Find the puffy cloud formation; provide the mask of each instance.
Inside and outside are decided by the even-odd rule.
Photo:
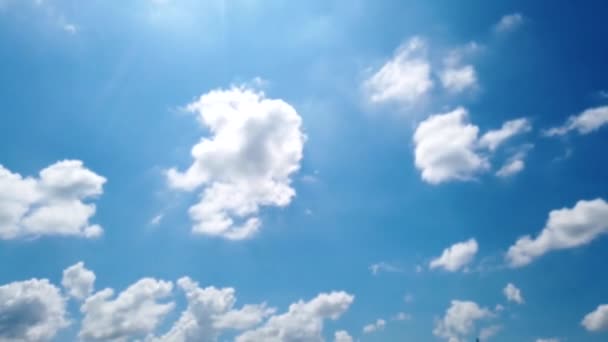
[[[0,239],[10,239],[51,235],[77,236],[92,238],[100,236],[103,232],[102,228],[98,225],[91,225],[88,220],[95,214],[96,208],[94,204],[85,203],[84,201],[103,194],[103,185],[107,180],[84,167],[82,162],[77,160],[65,160],[56,163],[40,171],[38,178],[24,177],[7,169],[0,165]]]
[[[389,60],[377,71],[368,79],[364,82],[363,87],[372,103],[378,103],[393,102],[403,104],[412,104],[418,101],[432,89],[433,83],[431,76],[431,66],[426,57],[426,44],[420,37],[414,37],[398,48],[393,57]]]
[[[440,257],[434,259],[430,262],[429,266],[431,269],[442,268],[448,271],[453,272],[457,271],[461,269],[472,261],[478,250],[478,245],[475,239],[470,239],[466,241],[457,243],[445,249]]]
[[[186,295],[188,306],[181,316],[168,333],[153,341],[180,342],[216,342],[224,330],[244,330],[260,324],[266,317],[274,313],[276,309],[268,308],[266,304],[252,305],[246,305],[239,309],[234,308],[236,301],[235,292],[233,288],[218,289],[214,287],[200,288],[198,284],[187,277],[178,280],[178,285]]]
[[[66,315],[66,303],[58,288],[45,279],[34,279],[26,281],[15,282],[0,286],[0,341],[16,341],[33,342],[50,341],[56,335],[57,331],[69,325]]]
[[[503,290],[503,293],[509,302],[510,301],[514,302],[518,304],[523,304],[524,300],[520,289],[515,286],[514,284],[510,283],[509,282]]]
[[[450,307],[446,311],[444,317],[436,322],[433,334],[438,337],[443,338],[449,342],[465,342],[467,337],[472,333],[475,328],[475,323],[480,320],[492,317],[492,312],[485,308],[480,307],[477,303],[470,301],[465,301],[453,300]]]
[[[383,319],[377,319],[376,322],[365,325],[363,329],[363,332],[367,334],[368,333],[372,333],[384,329],[386,325],[386,321]]]
[[[354,296],[344,292],[322,293],[308,302],[300,301],[290,305],[288,312],[270,317],[262,326],[256,329],[245,332],[236,338],[235,342],[256,342],[260,341],[271,342],[296,342],[300,341],[313,342],[324,342],[322,334],[324,320],[329,319],[336,320],[348,309],[354,300]]]
[[[524,18],[520,13],[514,13],[512,14],[504,15],[495,26],[495,31],[499,33],[504,33],[516,30],[516,29],[522,25]]]
[[[537,237],[533,238],[528,235],[520,238],[509,249],[506,256],[509,263],[512,267],[519,267],[529,264],[535,259],[553,250],[568,249],[578,247],[589,243],[601,235],[608,233],[608,203],[604,200],[599,198],[590,201],[586,200],[578,201],[573,208],[564,208],[551,211],[545,227]]]
[[[126,289],[113,300],[114,290],[107,288],[98,292],[87,298],[81,307],[81,311],[84,316],[78,338],[88,341],[132,341],[137,338],[143,338],[154,331],[164,316],[174,308],[174,302],[160,302],[171,295],[173,284],[169,282],[148,278],[143,278]]]
[[[490,170],[490,163],[488,159],[488,154],[493,152],[510,138],[516,135],[529,131],[530,127],[527,119],[518,119],[506,122],[500,129],[487,132],[480,138],[478,137],[479,127],[468,121],[468,113],[466,109],[460,107],[450,112],[433,115],[420,123],[414,133],[415,157],[415,165],[422,173],[422,179],[428,183],[435,184],[457,180],[464,181],[473,179],[478,175]]]
[[[76,264],[69,267],[63,271],[62,285],[70,296],[77,299],[83,299],[87,297],[92,293],[94,284],[96,277],[93,272],[85,268],[83,262],[79,262]]]
[[[200,202],[190,208],[189,212],[194,224],[192,232],[235,240],[249,238],[258,231],[261,223],[257,214],[262,206],[287,206],[295,195],[295,191],[291,186],[291,175],[299,169],[306,138],[302,131],[302,120],[294,108],[283,100],[266,98],[263,94],[250,89],[233,87],[227,90],[214,90],[201,96],[198,100],[188,105],[187,110],[198,114],[199,122],[209,130],[210,136],[204,137],[192,149],[193,164],[183,173],[173,168],[167,171],[170,187],[191,191],[203,186]]]
[[[580,134],[583,135],[591,133],[599,129],[608,123],[608,106],[603,106],[601,107],[587,109],[578,115],[569,117],[567,121],[561,126],[548,129],[543,133],[547,136],[559,136],[564,135],[572,131],[576,131]]]
[[[334,337],[334,342],[352,342],[354,341],[352,337],[345,331],[336,331]]]
[[[590,313],[585,316],[581,323],[588,331],[592,331],[594,332],[608,330],[608,303],[603,305],[599,305],[596,310]]]

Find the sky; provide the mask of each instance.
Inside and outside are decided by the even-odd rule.
[[[608,277],[604,272],[608,249],[608,153],[608,51],[605,1],[437,1],[135,0],[0,0],[0,341],[283,342],[475,341],[596,342],[608,340]]]

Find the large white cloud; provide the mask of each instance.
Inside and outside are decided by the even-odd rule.
[[[370,101],[374,103],[393,102],[404,104],[412,104],[418,101],[432,89],[433,83],[431,76],[431,66],[426,56],[426,43],[420,37],[414,37],[398,48],[392,58],[388,61],[368,79],[364,82],[363,87]]]
[[[474,258],[478,250],[478,245],[475,239],[470,239],[466,241],[457,243],[447,248],[443,251],[442,255],[432,260],[429,265],[430,269],[441,268],[453,272],[460,270],[471,262]]]
[[[323,293],[308,302],[299,301],[290,305],[289,309],[286,313],[270,317],[262,326],[256,329],[245,332],[236,338],[235,342],[257,342],[261,341],[268,342],[323,342],[322,332],[324,320],[329,319],[336,320],[350,307],[355,297],[345,292],[332,292],[330,293]]]
[[[530,263],[535,259],[551,251],[578,247],[589,243],[593,240],[601,235],[608,233],[608,203],[604,200],[599,198],[592,200],[579,200],[573,208],[564,208],[551,211],[545,227],[537,237],[533,238],[529,235],[519,238],[514,245],[510,247],[507,253],[507,259],[512,267],[517,267],[526,265]]]
[[[216,342],[222,333],[227,330],[244,330],[257,325],[265,318],[276,311],[272,308],[268,308],[266,304],[246,305],[239,309],[234,308],[236,301],[234,288],[227,288],[219,289],[214,287],[200,288],[198,284],[189,278],[185,277],[178,280],[178,285],[185,292],[188,304],[187,308],[181,315],[178,321],[173,326],[167,334],[153,341],[180,342]]]
[[[480,320],[489,318],[493,316],[492,312],[485,308],[480,307],[477,303],[470,301],[453,300],[450,307],[446,311],[445,316],[441,319],[436,321],[433,334],[450,342],[465,342],[468,337],[474,330],[476,322]]]
[[[51,235],[78,236],[92,238],[100,236],[103,232],[102,228],[98,225],[90,225],[89,220],[95,213],[97,207],[93,204],[83,202],[103,194],[103,185],[107,179],[84,167],[82,162],[77,160],[66,160],[55,163],[39,172],[39,178],[24,177],[7,169],[0,165],[0,239],[10,239]]]
[[[295,191],[291,186],[291,175],[299,169],[306,138],[302,131],[302,120],[294,108],[283,100],[266,98],[263,94],[250,89],[233,87],[227,90],[215,90],[203,95],[196,101],[186,106],[189,111],[197,113],[200,123],[209,129],[210,137],[204,137],[192,149],[193,164],[183,173],[173,168],[167,171],[170,187],[191,191],[203,186],[200,202],[191,207],[189,212],[194,223],[193,232],[236,240],[248,238],[257,232],[261,224],[258,213],[262,206],[287,206],[295,195]]]
[[[50,341],[56,335],[57,331],[68,326],[69,322],[66,317],[66,303],[58,288],[45,279],[33,279],[28,281],[14,282],[0,287],[0,341],[6,342],[10,341],[15,342],[33,342]]]
[[[93,271],[86,269],[83,262],[79,262],[67,268],[63,272],[62,285],[70,296],[77,299],[83,299],[87,297],[92,293],[94,284],[96,277]]]
[[[510,283],[509,282],[503,290],[503,293],[507,299],[508,301],[512,301],[518,304],[523,304],[524,302],[523,296],[520,289],[515,286],[514,284]]]
[[[513,136],[529,131],[530,127],[528,119],[518,119],[506,122],[500,129],[489,131],[479,138],[479,127],[469,122],[467,109],[460,107],[452,111],[433,115],[420,123],[415,131],[413,140],[415,147],[415,165],[422,173],[422,180],[432,184],[437,184],[449,181],[464,181],[471,180],[480,174],[488,171],[490,167],[489,155]]]
[[[167,313],[173,309],[175,303],[164,300],[172,293],[172,283],[150,278],[143,278],[130,286],[113,299],[114,291],[108,288],[100,291],[87,298],[81,307],[81,311],[84,316],[78,337],[86,341],[111,341],[122,342],[131,341],[137,338],[143,338],[152,333]]]
[[[588,331],[595,331],[593,332],[599,331],[608,330],[608,303],[603,305],[599,305],[594,311],[590,313],[585,316],[581,323]]]
[[[584,111],[578,115],[569,117],[567,121],[561,126],[550,128],[543,133],[547,136],[557,136],[564,135],[572,131],[577,131],[579,134],[583,135],[591,133],[599,129],[608,123],[608,106],[604,106],[600,107],[592,108]]]

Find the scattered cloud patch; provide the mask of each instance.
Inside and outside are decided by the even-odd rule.
[[[348,334],[348,332],[341,330],[343,331],[336,331],[334,335],[334,342],[352,342],[354,341],[352,337]]]
[[[535,342],[560,342],[560,339],[556,338],[539,338],[535,340],[537,341]]]
[[[233,87],[227,90],[214,90],[201,96],[198,100],[188,105],[187,110],[197,114],[201,124],[209,129],[211,136],[202,138],[192,149],[193,163],[184,173],[173,168],[166,171],[171,188],[192,191],[203,186],[200,202],[190,208],[189,212],[194,224],[192,232],[234,240],[250,238],[259,230],[261,223],[258,215],[261,206],[286,207],[296,194],[291,185],[291,175],[299,170],[306,138],[302,131],[302,119],[291,105],[280,99],[269,99],[262,93],[246,88]]]
[[[367,334],[383,330],[386,326],[386,321],[382,319],[377,319],[376,322],[365,325],[363,329],[363,332]]]
[[[603,331],[608,330],[608,303],[603,305],[599,305],[594,311],[590,313],[585,316],[581,323],[585,328],[586,330],[594,332]]]
[[[520,238],[509,249],[506,256],[509,263],[512,267],[519,267],[527,265],[537,258],[551,251],[574,248],[585,245],[602,235],[608,233],[608,203],[604,200],[599,198],[592,200],[579,200],[573,208],[564,208],[551,211],[545,227],[535,239],[528,235]]]
[[[520,27],[524,22],[524,18],[522,14],[518,13],[514,13],[512,14],[504,15],[494,27],[495,31],[499,33],[505,33],[514,31]]]
[[[449,342],[465,342],[470,335],[475,329],[477,321],[489,318],[493,316],[492,312],[485,308],[480,307],[477,303],[470,301],[453,300],[450,307],[446,311],[445,316],[441,319],[436,321],[433,333],[436,336],[444,339]]]
[[[406,313],[402,312],[398,312],[392,319],[395,321],[406,321],[411,319],[412,318],[411,314]]]
[[[592,108],[584,111],[578,115],[569,117],[567,121],[563,125],[551,128],[543,132],[545,136],[562,136],[567,134],[572,131],[576,131],[581,135],[585,135],[598,130],[604,125],[608,124],[608,106],[604,106],[600,107]]]
[[[85,201],[97,197],[103,193],[103,186],[106,181],[105,178],[84,167],[82,162],[77,160],[65,160],[56,163],[40,171],[38,178],[22,177],[19,173],[14,173],[0,165],[0,239],[15,239],[51,235],[78,236],[88,238],[99,237],[104,231],[99,225],[89,224],[89,219],[95,214],[96,206]]]
[[[70,297],[81,300],[91,295],[96,277],[92,271],[86,269],[83,262],[78,262],[78,263],[65,269],[63,272],[62,285]]]
[[[390,264],[386,262],[380,262],[378,263],[372,264],[369,268],[370,272],[374,275],[377,275],[381,273],[398,273],[402,272],[402,269],[394,265]]]
[[[518,304],[523,304],[524,300],[520,289],[515,286],[514,284],[510,283],[509,282],[503,290],[503,293],[507,299],[509,301],[514,302]]]
[[[493,326],[486,327],[481,329],[479,333],[479,337],[482,341],[486,341],[488,340],[499,333],[503,328],[501,325],[491,325]]]
[[[77,26],[76,26],[73,24],[67,24],[63,25],[63,30],[68,33],[71,34],[76,34],[78,30]]]
[[[454,93],[458,93],[470,88],[474,87],[477,83],[477,78],[475,70],[472,65],[466,65],[464,66],[460,66],[448,67],[441,72],[440,79],[443,87],[449,91]]]
[[[530,121],[526,118],[520,118],[511,120],[504,123],[500,129],[495,130],[491,130],[486,133],[480,138],[479,143],[480,146],[488,149],[491,151],[495,150],[506,141],[514,136],[529,132],[531,131],[532,127]]]
[[[448,271],[453,272],[460,270],[471,262],[474,258],[478,250],[478,245],[475,239],[470,239],[466,241],[457,243],[447,248],[443,251],[442,255],[432,260],[429,265],[430,269],[442,268]]]

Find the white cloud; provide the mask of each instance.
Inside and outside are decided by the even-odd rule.
[[[535,239],[528,235],[517,240],[515,244],[510,247],[507,253],[507,259],[512,267],[517,267],[526,265],[530,263],[535,259],[551,251],[578,247],[589,243],[593,240],[601,235],[608,233],[608,203],[601,198],[589,201],[585,200],[578,201],[573,208],[563,208],[558,210],[554,210],[549,213],[549,217],[545,226],[541,233]]]
[[[200,288],[198,284],[187,277],[178,280],[178,285],[186,295],[188,306],[182,313],[179,319],[173,326],[169,332],[160,338],[155,339],[152,341],[181,342],[216,342],[224,330],[244,330],[259,324],[268,316],[274,313],[276,309],[268,308],[266,304],[252,305],[246,305],[239,309],[234,308],[236,301],[234,288],[227,288],[219,289],[214,287]]]
[[[466,338],[472,333],[475,328],[476,321],[489,318],[493,315],[488,309],[480,307],[477,303],[470,301],[465,301],[453,300],[450,307],[446,311],[445,316],[441,319],[436,321],[433,334],[450,342],[465,342]]]
[[[572,131],[576,131],[580,134],[583,135],[591,133],[597,130],[608,123],[608,106],[604,106],[600,107],[592,108],[584,111],[578,115],[569,117],[567,121],[562,126],[554,127],[544,131],[544,136],[559,136],[564,135]]]
[[[596,310],[590,313],[585,316],[581,323],[586,329],[586,330],[595,332],[600,331],[608,330],[608,303],[603,305],[599,305]]]
[[[404,321],[409,320],[413,317],[410,314],[402,312],[398,312],[393,318],[393,320],[398,321]]]
[[[382,272],[395,273],[403,272],[402,271],[402,269],[386,262],[381,262],[370,265],[369,269],[370,271],[373,275],[377,275]]]
[[[388,61],[368,79],[364,82],[363,87],[372,103],[394,102],[407,105],[412,104],[418,101],[432,89],[433,83],[431,76],[431,66],[426,57],[426,44],[420,37],[414,37],[397,49],[392,59]]]
[[[354,341],[352,337],[348,334],[348,332],[341,330],[343,331],[336,331],[334,335],[334,342],[352,342]]]
[[[107,288],[98,292],[87,298],[80,310],[84,316],[78,337],[88,341],[110,341],[123,342],[145,337],[149,334],[153,333],[163,317],[173,309],[174,302],[160,302],[171,295],[173,286],[171,282],[156,280],[151,278],[143,278],[126,289],[113,300],[114,290]]]
[[[89,238],[99,237],[104,232],[99,225],[91,225],[88,220],[95,214],[96,208],[94,204],[84,203],[85,200],[97,197],[103,193],[103,185],[106,179],[85,168],[82,162],[77,160],[64,160],[56,163],[40,171],[39,178],[24,177],[7,169],[0,165],[0,239],[10,239],[51,235],[78,236]]]
[[[260,341],[271,342],[295,342],[299,341],[314,342],[324,342],[322,334],[324,320],[329,319],[336,320],[348,309],[354,300],[354,296],[343,292],[332,292],[330,293],[324,293],[307,302],[299,301],[290,305],[288,312],[270,317],[262,326],[256,329],[245,332],[236,338],[235,342],[256,342]]]
[[[480,330],[479,334],[479,338],[484,342],[488,340],[499,333],[502,329],[503,327],[500,325],[491,325],[493,326],[486,327]]]
[[[476,86],[477,82],[477,78],[475,70],[472,65],[467,65],[463,66],[453,67],[448,67],[443,70],[440,76],[441,81],[444,88],[451,92],[456,93],[461,92],[469,88]]]
[[[510,160],[506,163],[496,172],[496,176],[503,178],[509,177],[514,175],[524,170],[525,166],[525,162],[523,160],[519,159],[512,159],[514,160]]]
[[[376,322],[365,325],[363,329],[363,332],[367,334],[382,330],[384,330],[384,329],[386,325],[386,321],[382,319],[377,319]]]
[[[526,118],[520,118],[511,120],[504,123],[500,129],[494,130],[489,131],[482,136],[479,141],[479,145],[492,151],[496,150],[499,146],[509,139],[517,135],[529,132],[532,128],[530,121]]]
[[[500,20],[495,26],[495,31],[500,33],[504,33],[513,31],[520,27],[524,21],[524,16],[519,13],[512,13],[514,14],[504,15]]]
[[[523,304],[524,300],[520,289],[515,286],[514,284],[510,283],[509,282],[503,290],[503,293],[509,302],[510,301],[514,302],[518,304]]]
[[[539,338],[535,341],[538,342],[560,342],[560,339],[556,338]]]
[[[489,156],[500,146],[513,136],[529,131],[530,127],[529,121],[523,118],[505,122],[500,129],[487,132],[480,138],[478,137],[479,127],[469,122],[467,109],[460,107],[450,112],[432,115],[418,125],[414,134],[415,156],[415,165],[422,173],[422,180],[432,184],[438,184],[449,181],[466,181],[471,180],[490,169]],[[526,153],[519,153],[512,160],[521,160]],[[511,166],[511,172],[519,166]],[[501,174],[509,172],[502,170]]]
[[[478,250],[478,245],[475,239],[470,239],[466,241],[457,243],[445,249],[440,257],[432,260],[429,265],[431,269],[442,268],[448,271],[453,272],[458,271],[471,262],[474,258]]]
[[[78,262],[78,263],[67,268],[63,272],[62,285],[67,292],[67,294],[76,299],[83,299],[87,297],[92,293],[94,284],[96,277],[93,271],[86,269],[83,262]]]
[[[154,225],[155,226],[161,223],[162,220],[164,216],[162,213],[154,216],[150,221],[150,225]]]
[[[57,331],[68,326],[69,322],[66,317],[66,303],[58,288],[45,279],[33,279],[27,281],[15,282],[0,286],[0,341],[12,341],[35,342],[50,341],[56,335]]]
[[[233,87],[227,90],[213,90],[187,106],[188,111],[198,113],[200,123],[209,129],[211,136],[202,138],[192,149],[193,163],[184,173],[171,168],[167,173],[170,186],[177,189],[192,191],[199,187],[204,186],[199,203],[191,207],[189,211],[194,224],[193,232],[235,240],[249,238],[257,232],[261,224],[258,214],[261,206],[286,207],[295,195],[295,191],[291,186],[291,175],[299,169],[306,138],[301,129],[302,119],[292,106],[282,100],[268,99],[262,94],[249,89]]]

